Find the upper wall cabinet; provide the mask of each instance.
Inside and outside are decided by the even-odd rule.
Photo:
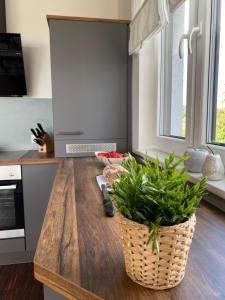
[[[54,132],[56,155],[61,156],[67,156],[67,145],[72,144],[113,143],[117,143],[117,149],[123,151],[127,151],[128,129],[128,90],[129,86],[128,65],[128,28],[127,24],[99,22],[71,21],[59,20],[50,20],[51,53],[52,75]]]

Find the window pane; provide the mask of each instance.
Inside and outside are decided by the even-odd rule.
[[[216,4],[217,4],[217,12],[214,16],[217,22],[216,21],[215,29],[213,33],[211,33],[215,35],[214,40],[215,45],[214,64],[214,76],[213,99],[213,104],[212,108],[213,113],[211,127],[212,127],[211,142],[215,143],[219,143],[225,144],[225,0],[218,0]]]
[[[180,39],[183,34],[188,33],[189,23],[189,1],[187,1],[177,9],[171,16],[171,20],[162,34],[162,67],[163,69],[162,74],[163,90],[161,94],[161,114],[160,131],[161,135],[178,137],[179,138],[185,138],[186,134],[186,106],[187,84],[187,74],[188,58],[187,43],[185,39],[183,42],[183,58],[181,59],[178,51]]]

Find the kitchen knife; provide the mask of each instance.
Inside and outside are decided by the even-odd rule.
[[[46,134],[46,133],[43,128],[41,124],[39,123],[37,123],[37,125],[40,130],[42,134]]]
[[[39,145],[39,146],[43,146],[44,145],[42,141],[39,139],[34,139],[33,141]]]
[[[44,135],[37,127],[36,129],[36,133],[37,131],[38,138],[42,138]]]
[[[111,200],[110,201],[110,197],[105,184],[102,184],[101,189],[102,187],[103,198],[103,202],[106,216],[111,217],[113,217],[115,214],[115,209]]]
[[[36,138],[38,138],[38,136],[34,129],[30,128],[32,129],[30,129],[32,133],[35,137]]]

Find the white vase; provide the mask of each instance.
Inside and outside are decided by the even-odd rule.
[[[209,153],[208,151],[204,149],[188,148],[185,153],[186,154],[189,156],[189,159],[183,162],[185,166],[189,172],[197,173],[201,173],[203,164],[204,164],[206,158]]]
[[[208,154],[206,158],[202,168],[202,172],[203,176],[207,177],[209,181],[210,180],[214,180],[215,181],[223,179],[224,175],[224,168],[223,163],[219,154]]]

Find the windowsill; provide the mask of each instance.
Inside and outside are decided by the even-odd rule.
[[[222,180],[218,181],[207,181],[206,186],[207,186],[207,190],[212,193],[223,199],[225,199],[225,175]],[[133,152],[138,155],[143,156],[147,155],[153,162],[158,156],[160,164],[163,165],[165,157],[166,158],[168,158],[168,153],[155,149],[148,149],[144,150],[140,149],[141,150],[133,151]],[[198,182],[199,182],[202,177],[202,173],[196,173],[188,172],[188,173],[190,177],[189,181],[194,184]],[[177,160],[180,157],[176,157]]]

